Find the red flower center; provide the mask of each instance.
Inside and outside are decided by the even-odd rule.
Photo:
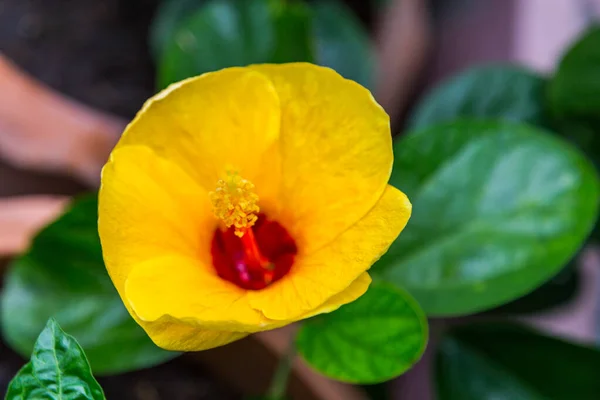
[[[259,290],[264,288],[280,279],[288,273],[294,261],[297,251],[296,243],[284,227],[276,221],[268,220],[264,214],[259,214],[256,222],[252,227],[247,229],[241,238],[236,235],[234,226],[224,230],[216,228],[211,245],[211,252],[214,266],[218,275],[222,278],[231,282],[244,289],[253,290]]]

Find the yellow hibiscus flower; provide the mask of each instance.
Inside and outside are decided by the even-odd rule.
[[[332,311],[364,294],[372,280],[366,271],[382,255],[407,223],[412,206],[404,194],[387,184],[393,160],[389,118],[366,89],[329,69],[303,63],[225,69],[176,83],[149,100],[127,128],[103,170],[99,201],[99,230],[106,267],[127,309],[158,346],[171,350],[190,351],[206,349],[232,342],[254,332],[276,328],[313,315]]]

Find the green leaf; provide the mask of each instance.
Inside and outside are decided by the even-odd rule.
[[[182,20],[198,9],[208,1],[206,0],[162,0],[156,12],[156,15],[150,27],[149,38],[149,44],[152,55],[156,61],[160,60],[165,50],[171,42],[175,40],[174,35],[178,26]]]
[[[405,192],[413,204],[413,214],[405,230],[372,270],[373,274],[408,290],[429,315],[456,315],[473,313],[506,303],[531,291],[553,276],[569,262],[588,236],[597,215],[599,195],[599,182],[593,167],[589,161],[567,143],[553,135],[529,126],[503,122],[463,120],[412,133],[394,144],[395,158],[391,183]]]
[[[246,65],[265,62],[271,59],[276,41],[274,32],[273,17],[267,2],[263,0],[212,0],[179,25],[172,41],[168,45],[158,67],[159,87],[165,87],[171,83],[193,76],[227,67]]]
[[[105,399],[102,389],[92,375],[89,364],[83,351],[75,339],[61,330],[57,322],[50,319],[36,341],[31,359],[18,373],[9,384],[8,390],[5,399],[10,400],[42,399],[55,400],[100,400]]]
[[[500,399],[539,400],[597,400],[600,392],[600,354],[598,350],[581,346],[538,334],[532,330],[510,324],[496,324],[467,325],[448,333],[441,342],[436,362],[436,385],[439,400],[496,400]]]
[[[372,43],[367,31],[349,8],[343,2],[331,0],[321,0],[313,4],[314,10],[314,34],[316,49],[316,60],[317,64],[332,68],[346,78],[353,80],[370,89],[374,88],[375,66],[375,56]]]
[[[162,34],[170,37],[159,60],[158,71],[158,83],[161,88],[180,80],[207,72],[229,67],[261,63],[310,62],[333,68],[346,78],[354,80],[368,87],[372,86],[374,66],[374,57],[369,38],[365,30],[353,14],[342,2],[330,0],[309,5],[302,2],[285,2],[269,4],[267,0],[212,0],[178,23],[175,32],[170,35]]]
[[[422,100],[410,118],[409,126],[414,129],[420,129],[463,117],[498,119],[544,125],[544,98],[545,80],[533,72],[520,67],[500,65],[473,68],[456,76],[438,86]]]
[[[30,354],[38,333],[50,317],[56,318],[65,329],[77,337],[88,356],[95,373],[100,374],[117,373],[151,366],[172,358],[177,354],[159,349],[129,315],[115,289],[104,266],[97,228],[97,199],[95,194],[76,200],[65,215],[39,233],[34,239],[30,250],[12,263],[6,277],[1,306],[2,330],[7,343],[25,357]]]
[[[362,297],[332,313],[319,316],[305,322],[297,336],[297,350],[309,364],[323,374],[338,380],[355,383],[375,383],[388,380],[403,373],[419,360],[426,346],[428,332],[426,318],[416,302],[406,293],[387,284],[374,284]]]
[[[548,107],[552,113],[554,127],[560,134],[574,143],[600,168],[600,25],[595,25],[585,32],[566,53],[560,63],[557,71],[550,83],[547,97]],[[600,226],[596,226],[593,236],[597,242],[600,238]]]
[[[555,118],[560,119],[568,118],[573,119],[587,119],[600,122],[600,26],[596,25],[589,29],[566,54],[561,61],[557,71],[550,83],[548,93],[548,101],[552,112]]]

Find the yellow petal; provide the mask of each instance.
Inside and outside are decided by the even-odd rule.
[[[280,144],[282,176],[280,202],[282,213],[279,217],[297,242],[301,253],[308,254],[330,242],[367,213],[381,196],[389,178],[393,160],[389,118],[367,89],[354,82],[343,78],[333,70],[305,63],[251,66],[272,80],[281,101],[281,121]]]
[[[103,169],[102,182],[99,195],[99,230],[105,263],[113,281],[119,292],[123,296],[123,286],[133,265],[168,254],[176,254],[199,259],[206,265],[211,265],[210,243],[216,224],[206,192],[177,165],[158,156],[149,147],[127,146],[114,151],[109,162]]]
[[[353,302],[360,297],[367,291],[372,280],[368,273],[364,272],[355,280],[350,285],[350,286],[340,293],[335,295],[330,298],[322,305],[316,309],[305,315],[301,318],[308,318],[320,314],[333,312],[343,305]]]
[[[152,98],[147,102],[132,123],[127,127],[117,148],[132,145],[148,146],[161,156],[179,164],[185,172],[208,191],[214,190],[217,181],[227,170],[231,170],[254,183],[259,197],[269,198],[278,189],[279,167],[278,153],[268,156],[277,145],[279,135],[280,113],[279,99],[270,80],[263,75],[247,68],[229,68],[216,72],[212,72],[174,84]]]
[[[136,319],[157,346],[168,350],[179,351],[199,351],[221,346],[245,337],[248,333],[210,330],[197,324],[179,320],[169,316],[165,316],[156,321],[150,322]],[[345,290],[329,299],[319,308],[307,314],[303,315],[298,319],[305,319],[320,314],[334,311],[343,305],[352,302],[365,293],[371,283],[371,279],[367,273],[363,273]],[[268,327],[269,330],[295,321],[289,321],[284,323],[273,321],[274,325]]]
[[[157,156],[148,147],[131,146],[114,151],[109,162],[103,170],[103,181],[99,197],[99,229],[106,266],[128,310],[156,344],[165,349],[177,351],[197,351],[219,346],[243,338],[248,333],[237,333],[206,329],[179,321],[167,316],[152,322],[143,321],[134,313],[125,297],[125,282],[133,266],[169,254],[175,253],[185,256],[196,256],[198,260],[210,260],[209,248],[211,235],[215,225],[206,192],[176,165]]]
[[[126,281],[125,296],[135,314],[143,321],[156,321],[165,315],[207,329],[240,332],[253,332],[266,329],[270,322],[264,318],[261,313],[250,307],[246,295],[247,291],[217,276],[215,272],[201,265],[197,260],[174,255],[150,260],[134,267]]]
[[[261,311],[267,318],[277,320],[291,320],[324,304],[327,300],[345,289],[383,255],[405,226],[411,214],[411,204],[403,193],[391,186],[388,186],[380,200],[366,216],[346,231],[332,243],[313,254],[298,257],[289,274],[281,280],[262,290],[248,293],[251,306]]]
[[[241,333],[209,330],[197,326],[193,326],[169,317],[163,317],[159,321],[151,322],[138,321],[138,322],[157,346],[167,350],[188,352],[193,351],[200,351],[224,345],[243,338],[248,333]]]

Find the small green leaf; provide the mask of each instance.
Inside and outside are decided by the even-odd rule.
[[[544,98],[545,80],[533,72],[520,67],[496,65],[474,68],[456,76],[438,86],[422,100],[410,118],[409,126],[414,129],[420,129],[463,117],[482,118],[490,119],[494,118],[519,122],[525,122],[540,125],[544,124]]]
[[[597,400],[600,393],[600,351],[538,334],[534,331],[517,325],[496,323],[464,326],[447,333],[440,345],[436,363],[436,375],[435,380],[439,400],[496,400],[500,399],[539,400]]]
[[[46,399],[51,400],[100,400],[105,399],[102,389],[92,375],[89,364],[83,351],[75,339],[63,331],[55,320],[50,319],[35,343],[31,359],[10,382],[6,396],[6,400]]]
[[[567,143],[553,135],[532,127],[513,123],[463,120],[413,133],[396,142],[394,148],[395,158],[391,183],[405,192],[413,204],[413,214],[405,230],[372,270],[373,274],[408,290],[429,315],[456,315],[473,313],[506,303],[531,291],[553,276],[569,262],[586,239],[595,221],[598,209],[599,181],[590,162]]]
[[[304,323],[297,337],[297,350],[310,365],[325,375],[338,380],[355,383],[374,383],[388,380],[403,373],[419,360],[425,348],[427,340],[427,321],[417,303],[406,293],[387,284],[373,284],[369,290],[359,299],[330,314],[326,314],[309,320]]]
[[[558,119],[585,119],[600,121],[600,26],[596,25],[591,28],[573,45],[560,62],[558,69],[550,83],[548,93],[548,101],[554,117]]]
[[[316,48],[316,64],[332,68],[346,78],[353,80],[370,89],[374,88],[374,83],[376,60],[371,40],[367,31],[349,8],[343,3],[338,0],[321,0],[314,3],[314,36]]]
[[[122,303],[104,267],[100,243],[97,231],[97,195],[92,195],[76,200],[66,214],[40,232],[35,238],[28,252],[13,262],[7,273],[1,307],[2,328],[5,339],[13,348],[24,356],[30,355],[38,333],[50,317],[56,318],[66,330],[77,336],[88,356],[95,373],[100,374],[117,373],[151,366],[172,358],[177,354],[159,349],[133,320]]]

